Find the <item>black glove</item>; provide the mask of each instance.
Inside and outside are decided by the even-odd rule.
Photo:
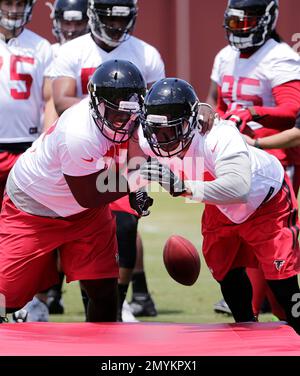
[[[129,193],[129,200],[131,208],[135,210],[140,216],[148,216],[150,213],[149,208],[153,203],[153,199],[149,196],[148,196],[147,192],[142,190],[137,190],[139,191]]]
[[[140,171],[141,177],[146,180],[153,182],[154,181],[158,182],[160,185],[174,197],[179,196],[186,192],[186,188],[183,181],[176,175],[166,166],[161,164],[155,159],[151,159],[151,160],[142,165]]]

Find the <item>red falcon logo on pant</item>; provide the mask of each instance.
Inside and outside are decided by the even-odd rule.
[[[285,260],[275,260],[274,263],[275,266],[278,271],[280,271],[280,270],[284,264],[285,262]]]

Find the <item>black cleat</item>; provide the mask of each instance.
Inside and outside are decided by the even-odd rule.
[[[0,324],[3,323],[8,323],[8,319],[9,318],[5,317],[0,316]]]
[[[133,315],[138,317],[140,316],[144,316],[153,317],[157,316],[157,311],[153,300],[152,299],[150,294],[146,293],[136,293],[134,294],[133,295],[132,300],[129,305]]]

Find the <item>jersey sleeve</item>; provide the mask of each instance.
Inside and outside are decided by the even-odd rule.
[[[73,44],[70,46],[68,42],[66,44],[62,45],[59,49],[51,67],[51,76],[55,78],[56,77],[70,77],[76,79],[76,59],[71,58],[73,54],[72,52],[72,48],[71,48]]]
[[[280,54],[277,56],[273,56],[268,63],[265,68],[266,74],[270,82],[271,88],[273,88],[287,82],[291,81],[300,80],[300,58],[290,47],[283,44],[281,47]]]
[[[59,150],[61,166],[63,174],[71,176],[86,176],[100,171],[107,168],[103,153],[99,152],[99,148],[95,145],[89,140],[78,135],[67,135]]]
[[[48,41],[45,40],[40,49],[41,56],[41,60],[43,73],[42,72],[43,77],[51,77],[51,73],[53,60],[53,52],[51,46]]]
[[[151,46],[148,46],[148,47],[145,53],[146,53],[146,60],[147,64],[146,69],[146,75],[145,79],[147,84],[150,84],[155,82],[165,77],[165,66],[160,54],[157,49]]]
[[[215,82],[219,85],[221,84],[220,71],[221,57],[222,51],[220,51],[215,57],[211,74],[210,79]]]

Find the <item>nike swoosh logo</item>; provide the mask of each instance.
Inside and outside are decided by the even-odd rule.
[[[82,160],[83,160],[90,163],[94,161],[94,158],[92,157],[88,159],[86,158],[82,158]]]

